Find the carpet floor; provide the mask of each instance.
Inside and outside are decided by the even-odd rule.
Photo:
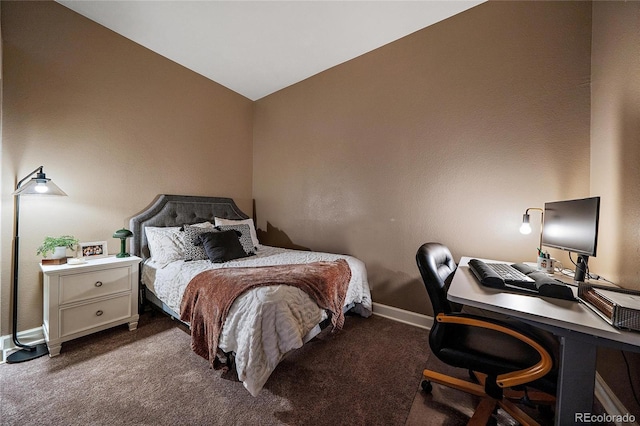
[[[449,367],[430,354],[428,347],[428,331],[377,316],[366,319],[348,315],[343,331],[334,334],[325,331],[281,362],[257,397],[252,397],[239,382],[225,378],[220,371],[210,369],[208,362],[190,351],[190,338],[185,327],[161,314],[148,312],[141,316],[138,329],[130,333],[125,325],[65,343],[59,356],[53,358],[43,357],[25,363],[0,365],[0,425],[294,425],[382,425],[387,426],[466,425],[480,399],[437,384],[429,395],[421,390],[422,370],[427,368],[463,379],[469,378],[466,371]],[[499,409],[493,423],[499,426],[512,426],[515,421]],[[554,422],[536,410],[521,407],[544,426]],[[602,413],[602,407],[594,405],[594,413]]]
[[[0,423],[8,425],[298,425],[403,425],[407,422],[428,358],[428,331],[376,316],[366,319],[349,315],[343,330],[338,333],[325,332],[290,355],[278,366],[259,395],[253,398],[239,382],[223,378],[220,372],[209,368],[208,362],[190,351],[190,338],[184,326],[160,314],[144,313],[137,330],[129,332],[125,325],[64,343],[60,356],[39,358],[25,363],[0,365]]]

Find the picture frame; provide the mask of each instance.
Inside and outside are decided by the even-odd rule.
[[[96,241],[94,242],[83,242],[79,243],[77,257],[85,259],[93,259],[97,258],[106,257],[108,254],[107,241]]]

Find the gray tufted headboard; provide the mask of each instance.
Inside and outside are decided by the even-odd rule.
[[[232,198],[176,195],[163,195],[158,196],[148,208],[130,219],[130,230],[134,233],[131,243],[131,253],[146,260],[150,255],[144,230],[144,226],[154,226],[158,227],[179,226],[206,221],[214,222],[214,217],[238,220],[250,218],[240,210]]]

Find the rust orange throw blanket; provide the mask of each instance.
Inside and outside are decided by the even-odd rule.
[[[217,346],[220,333],[229,310],[235,299],[249,289],[260,286],[279,285],[288,285],[297,287],[303,290],[316,302],[318,306],[331,312],[331,320],[335,330],[342,328],[344,321],[343,307],[351,274],[348,264],[344,259],[333,261],[326,261],[302,264],[255,267],[217,269],[202,272],[194,277],[187,286],[181,302],[181,320],[190,322],[191,332],[191,345],[194,352],[208,360],[214,368],[221,368],[220,363],[216,361]]]

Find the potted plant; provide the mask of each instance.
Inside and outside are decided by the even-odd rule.
[[[66,249],[74,249],[79,241],[75,237],[67,235],[57,237],[51,237],[47,236],[41,246],[37,250],[37,255],[41,255],[46,258],[49,253],[52,253],[51,258],[55,259],[66,257]]]

